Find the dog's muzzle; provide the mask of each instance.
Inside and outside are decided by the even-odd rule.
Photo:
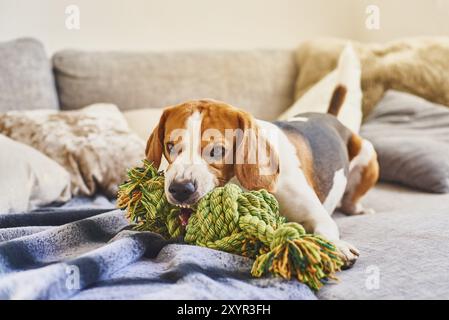
[[[183,181],[181,182],[177,181],[173,181],[169,186],[168,190],[171,198],[178,202],[174,205],[178,205],[181,208],[179,217],[182,225],[184,228],[188,223],[188,221],[193,211],[190,207],[190,205],[195,203],[197,198],[196,195],[197,187],[196,189],[196,184],[191,181]]]

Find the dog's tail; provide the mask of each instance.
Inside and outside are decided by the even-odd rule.
[[[328,109],[328,113],[333,115],[337,117],[345,101],[347,94],[348,90],[351,86],[352,81],[360,81],[360,78],[357,79],[357,75],[354,75],[354,70],[360,70],[360,62],[356,53],[349,42],[345,47],[340,55],[338,63],[336,70],[337,74],[337,84],[333,92],[329,105]]]
[[[332,115],[337,116],[344,102],[347,92],[347,87],[341,84],[338,84],[335,88],[333,92],[327,112]]]

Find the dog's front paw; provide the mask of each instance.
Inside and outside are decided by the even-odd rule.
[[[333,241],[333,242],[338,250],[340,256],[344,263],[344,264],[341,269],[347,269],[352,267],[358,258],[360,254],[357,248],[345,241],[341,240],[335,240],[337,241]]]

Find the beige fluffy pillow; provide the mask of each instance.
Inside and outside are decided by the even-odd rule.
[[[13,141],[0,133],[0,214],[15,212],[25,212],[53,202],[64,202],[70,199],[70,176],[68,172],[57,163],[38,151],[26,145]]]
[[[144,109],[138,109],[134,110],[124,111],[123,114],[131,130],[135,133],[141,138],[146,142],[153,130],[159,122],[161,116],[164,110],[160,108],[146,108]]]
[[[72,194],[77,195],[91,195],[100,190],[110,196],[116,195],[117,185],[125,179],[126,169],[139,163],[144,157],[145,142],[132,132],[131,132],[124,117],[115,105],[107,104],[95,104],[79,110],[61,112],[49,110],[13,111],[0,115],[0,132],[9,136],[13,139],[32,146],[60,164],[71,174]]]
[[[365,117],[380,100],[386,90],[393,89],[414,94],[433,102],[449,106],[449,58],[449,37],[423,37],[399,40],[382,44],[374,44],[352,43],[361,60],[362,72],[361,80],[363,95],[363,112]],[[304,42],[298,49],[296,53],[296,59],[300,71],[296,84],[295,96],[298,100],[313,86],[335,68],[340,53],[347,41],[338,39],[318,39]]]

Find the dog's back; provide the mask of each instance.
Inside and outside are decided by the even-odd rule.
[[[334,183],[334,178],[337,171],[342,170],[345,177],[348,175],[349,163],[348,143],[353,133],[339,122],[335,116],[327,114],[313,113],[305,113],[298,115],[301,121],[280,121],[274,122],[287,136],[293,142],[300,139],[306,143],[312,157],[313,173],[316,187],[316,191],[322,201],[327,197],[331,190]],[[299,154],[302,151],[297,148]]]

